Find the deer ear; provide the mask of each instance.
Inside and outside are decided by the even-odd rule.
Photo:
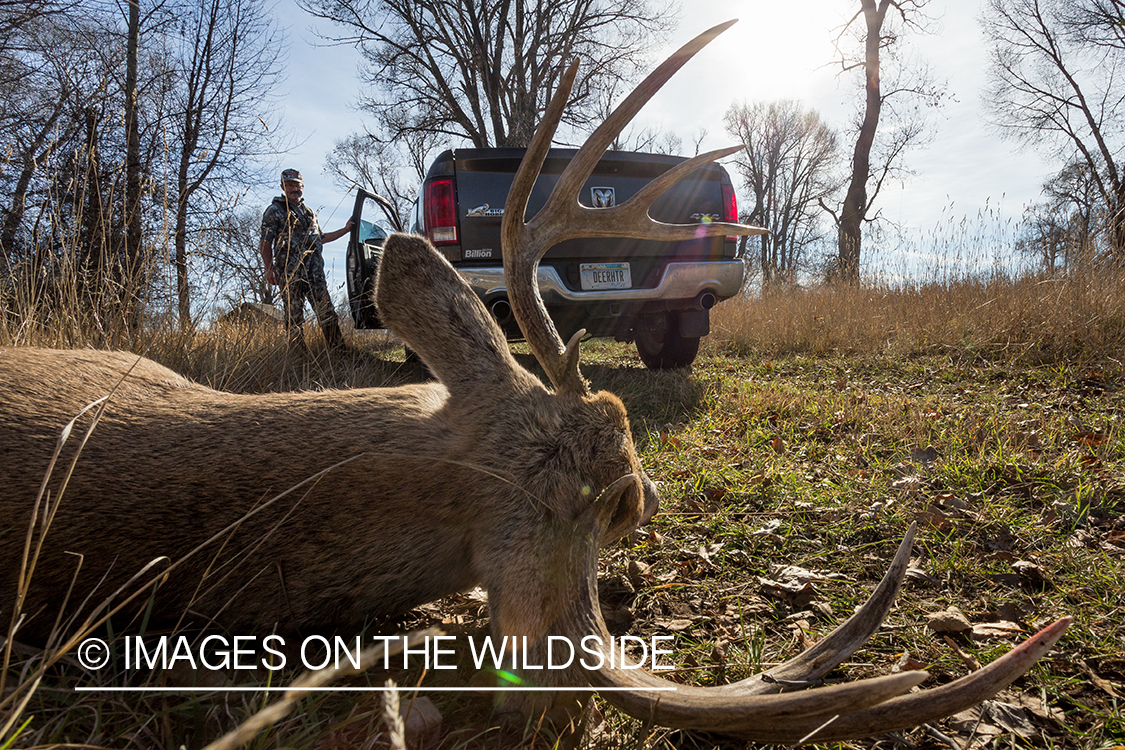
[[[395,233],[386,240],[377,278],[376,303],[381,320],[415,352],[453,395],[459,390],[473,391],[484,382],[492,383],[497,378],[510,378],[512,369],[519,369],[509,350],[505,336],[474,293],[449,263],[426,239],[419,236]]]

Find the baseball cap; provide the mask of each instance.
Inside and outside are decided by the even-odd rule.
[[[281,172],[281,182],[297,182],[303,184],[303,178],[300,172],[295,169],[286,169]]]

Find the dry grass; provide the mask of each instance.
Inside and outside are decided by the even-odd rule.
[[[984,278],[966,278],[893,285],[867,284],[856,287],[828,285],[807,289],[792,289],[732,299],[714,310],[712,340],[737,353],[770,356],[848,354],[902,356],[942,355],[1029,364],[1076,362],[1119,362],[1125,360],[1125,271],[1107,271],[1053,277],[992,275]]]

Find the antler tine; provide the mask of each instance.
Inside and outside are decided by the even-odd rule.
[[[586,231],[596,231],[639,239],[674,241],[725,235],[750,235],[767,233],[767,229],[726,222],[714,222],[706,224],[669,224],[656,221],[649,216],[648,211],[655,200],[674,184],[702,166],[741,150],[743,146],[731,146],[698,155],[679,164],[651,181],[624,203],[608,209],[589,209],[577,206],[587,225]],[[588,228],[590,224],[597,225],[597,229]]]
[[[606,700],[632,716],[664,726],[711,731],[754,741],[790,744],[811,740],[824,741],[852,739],[914,727],[958,712],[984,701],[1023,674],[1061,638],[1070,622],[1070,617],[1057,621],[984,668],[951,683],[915,693],[901,694],[926,678],[926,672],[892,675],[792,693],[736,696],[718,689],[676,685],[676,692],[655,692],[674,685],[645,672],[606,668],[590,673],[594,686],[619,688],[602,694]],[[913,674],[918,678],[897,683],[883,682],[889,677]],[[836,700],[838,688],[854,688],[847,699]],[[879,699],[898,688],[906,688],[890,698]],[[633,689],[620,692],[621,686]]]
[[[509,227],[523,226],[529,197],[544,163],[577,75],[579,60],[572,61],[563,75],[540,124],[536,130],[514,177],[506,202],[502,227],[506,233]],[[546,247],[537,248],[540,258]],[[508,253],[504,253],[505,261]]]
[[[640,110],[684,64],[716,37],[738,21],[734,18],[700,34],[676,51],[643,80],[594,132],[586,141],[562,174],[542,213],[550,213],[554,203],[577,203],[578,192],[612,142]]]
[[[829,741],[851,739],[915,727],[965,710],[984,701],[1027,672],[1063,635],[1072,621],[1072,617],[1062,617],[985,667],[950,683],[906,695],[897,696],[875,706],[846,713],[827,724],[802,717],[772,732],[760,731],[737,734],[743,738],[766,742]]]
[[[565,348],[541,298],[537,281],[538,264],[544,253],[555,243],[546,237],[536,235],[525,223],[527,204],[532,190],[541,170],[577,74],[578,63],[575,59],[565,72],[517,171],[506,202],[501,227],[501,242],[504,271],[513,313],[533,354],[543,367],[557,391],[588,394],[588,388],[578,369],[578,343],[584,334],[584,330],[577,332]]]
[[[912,523],[898,549],[887,572],[863,606],[822,640],[797,656],[763,673],[722,687],[722,690],[745,695],[772,693],[777,691],[777,684],[762,679],[764,674],[777,680],[802,681],[819,679],[848,658],[876,632],[888,613],[902,584],[908,566],[917,524]]]
[[[593,688],[614,688],[603,692],[603,698],[631,716],[659,725],[715,732],[754,741],[793,744],[813,737],[818,741],[840,740],[868,736],[926,723],[979,703],[1027,671],[1062,635],[1071,619],[1063,618],[983,669],[946,686],[903,695],[925,679],[925,673],[910,673],[901,682],[888,679],[902,674],[795,692],[763,694],[747,694],[745,686],[754,688],[753,679],[726,687],[704,688],[672,683],[638,669],[620,669],[606,656],[601,669],[584,673]],[[796,671],[807,676],[827,672],[877,626],[900,584],[915,530],[911,527],[888,572],[865,607],[829,637],[829,647],[815,647],[774,672]],[[572,637],[594,634],[609,641],[597,602],[596,576],[597,546],[591,542],[584,559],[584,583],[559,625]],[[597,538],[597,527],[590,538]]]

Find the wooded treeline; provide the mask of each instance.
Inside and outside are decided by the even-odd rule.
[[[0,311],[55,326],[61,314],[83,329],[115,335],[142,327],[152,316],[169,314],[184,328],[223,295],[270,302],[255,250],[258,208],[239,202],[249,188],[274,182],[273,167],[287,146],[277,104],[285,89],[286,44],[271,6],[260,0],[0,0]],[[433,0],[300,0],[303,12],[332,24],[331,41],[355,45],[362,54],[360,76],[368,88],[355,92],[368,127],[337,143],[325,169],[346,188],[357,182],[386,194],[405,215],[429,153],[444,145],[525,145],[566,63],[577,55],[585,64],[569,105],[567,126],[579,138],[626,93],[679,20],[672,0],[493,0],[453,5]],[[800,102],[732,102],[723,126],[746,147],[731,167],[742,197],[742,219],[772,230],[746,247],[747,257],[766,285],[816,277],[859,282],[862,247],[879,213],[880,190],[909,172],[908,154],[933,133],[932,113],[947,90],[910,52],[914,35],[937,33],[931,0],[854,0],[854,15],[835,31],[839,75],[856,81],[854,123],[835,128]],[[1019,247],[1050,273],[1125,260],[1125,178],[1121,175],[1125,0],[989,0],[979,19],[991,50],[991,87],[985,98],[992,124],[1024,146],[1043,150],[1061,166],[1024,222]],[[649,130],[621,137],[615,147],[668,151],[684,149],[678,135]],[[706,131],[693,135],[697,151]]]
[[[139,328],[154,314],[174,310],[185,327],[192,321],[193,290],[220,290],[236,274],[261,276],[256,267],[232,270],[231,240],[247,219],[240,214],[239,198],[259,178],[262,159],[282,146],[274,105],[284,70],[284,43],[263,0],[173,0],[71,3],[60,0],[4,1],[0,6],[0,286],[7,312],[16,310],[41,325],[68,323],[114,336]]]

